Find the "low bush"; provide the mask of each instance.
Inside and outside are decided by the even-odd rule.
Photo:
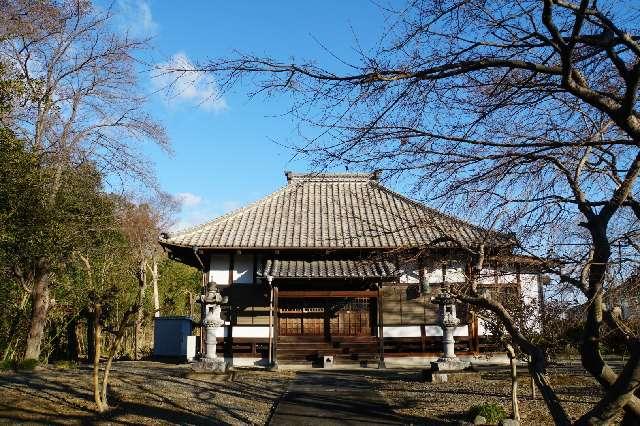
[[[0,371],[6,371],[15,369],[15,363],[13,360],[9,359],[6,359],[1,362],[0,363]]]
[[[502,406],[496,403],[482,403],[484,404],[476,405],[472,406],[469,411],[469,415],[472,421],[477,415],[484,417],[489,424],[498,424],[507,417],[507,413],[505,411]]]
[[[39,361],[36,359],[24,359],[17,364],[17,370],[33,370],[39,365]]]
[[[66,360],[60,360],[56,362],[55,362],[54,366],[58,369],[76,369],[78,364],[74,361]]]

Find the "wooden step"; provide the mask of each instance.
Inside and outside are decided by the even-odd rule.
[[[317,341],[350,342],[356,342],[377,341],[377,337],[373,336],[332,336],[328,339],[324,336],[309,336],[305,335],[301,336],[286,336],[280,335],[278,337],[278,341],[287,342]]]

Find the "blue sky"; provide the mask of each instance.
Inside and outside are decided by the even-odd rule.
[[[249,99],[243,90],[216,98],[216,84],[208,76],[202,75],[186,80],[170,97],[163,92],[152,96],[149,112],[167,128],[175,154],[169,156],[153,148],[147,148],[145,153],[155,164],[162,189],[181,198],[184,204],[175,227],[179,228],[203,222],[266,195],[285,184],[284,170],[305,171],[313,167],[302,159],[291,161],[292,153],[278,144],[289,144],[297,142],[296,124],[291,117],[281,115],[288,107],[286,99],[277,97]],[[252,1],[191,1],[187,2],[116,0],[117,24],[137,36],[152,36],[153,50],[147,53],[147,61],[156,65],[170,63],[194,63],[225,56],[235,51],[275,57],[282,60],[299,59],[314,59],[327,66],[340,68],[340,64],[323,49],[323,44],[339,57],[349,60],[356,57],[356,43],[366,49],[374,48],[384,26],[384,14],[374,3],[367,1],[280,2]],[[162,80],[146,74],[141,79],[151,92],[162,84]]]

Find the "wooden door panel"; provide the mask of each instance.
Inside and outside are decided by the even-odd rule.
[[[338,301],[329,299],[324,302],[324,306],[318,304],[305,308],[292,306],[279,309],[279,320],[280,334],[284,336],[324,336],[327,331],[332,335],[339,336],[370,336],[372,328],[370,313],[370,304],[367,298],[354,299]]]

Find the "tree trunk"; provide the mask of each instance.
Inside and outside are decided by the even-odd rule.
[[[31,297],[32,299],[32,310],[29,331],[26,342],[25,359],[39,359],[41,351],[41,347],[49,306],[49,273],[44,273],[38,274],[33,286]]]
[[[154,317],[160,317],[159,293],[158,286],[159,275],[158,272],[158,266],[156,257],[154,256],[152,260],[152,269],[151,269],[153,289],[154,309]]]
[[[634,394],[640,386],[640,342],[634,336],[632,341],[628,342],[631,350],[631,355],[613,385],[609,387],[604,398],[594,407],[581,417],[577,424],[600,424],[605,425],[610,423],[620,412],[626,406],[626,410],[625,419],[630,420],[634,415],[632,402],[637,399]]]
[[[535,399],[536,397],[536,388],[534,379],[531,375],[530,379],[531,395],[532,399]],[[528,357],[529,365],[531,364],[531,358],[530,356]]]
[[[138,303],[137,303],[140,307],[137,312],[137,315],[135,325],[134,356],[135,361],[139,359],[140,341],[142,337],[142,329],[143,311],[142,307],[143,305],[146,288],[146,261],[140,261],[137,277],[139,286]]]
[[[512,405],[513,419],[520,421],[519,407],[518,404],[517,389],[518,385],[517,378],[517,361],[515,351],[511,344],[507,344],[506,347],[508,356],[510,361],[512,386],[511,390],[512,398]]]
[[[95,317],[90,313],[87,317],[87,326],[86,330],[87,338],[87,361],[89,362],[93,360],[95,356]]]
[[[593,258],[593,266],[589,269],[588,308],[586,322],[580,350],[582,363],[584,367],[603,387],[606,392],[606,397],[600,402],[618,400],[621,391],[628,396],[624,398],[625,403],[624,408],[628,417],[633,416],[636,422],[640,422],[640,399],[634,396],[633,392],[627,393],[616,386],[620,378],[606,362],[601,355],[600,346],[601,328],[603,324],[603,285],[610,254],[608,242],[603,236],[606,231],[597,228],[593,237],[597,251]],[[626,369],[631,361],[628,361],[622,374],[626,374]]]
[[[96,404],[98,412],[102,413],[106,411],[108,407],[103,402],[100,390],[99,369],[100,371],[101,341],[101,326],[100,322],[101,310],[101,303],[96,303],[94,307],[93,320],[93,351],[94,355],[93,362],[93,378],[92,376],[94,395],[94,400]]]
[[[98,412],[103,413],[109,409],[107,392],[111,366],[114,358],[120,346],[124,339],[126,330],[129,325],[129,318],[140,310],[140,305],[135,305],[125,312],[121,320],[114,339],[109,349],[107,358],[103,373],[102,381],[100,381],[99,370],[101,347],[97,344],[95,350],[96,355],[94,359],[93,381],[94,391],[94,397],[97,407]],[[100,342],[101,330],[99,315],[95,320],[95,328],[96,342]],[[100,304],[97,304],[96,312],[100,314],[101,308]]]
[[[77,319],[74,319],[69,322],[66,327],[67,351],[67,357],[69,360],[76,361],[78,357],[77,332]]]

